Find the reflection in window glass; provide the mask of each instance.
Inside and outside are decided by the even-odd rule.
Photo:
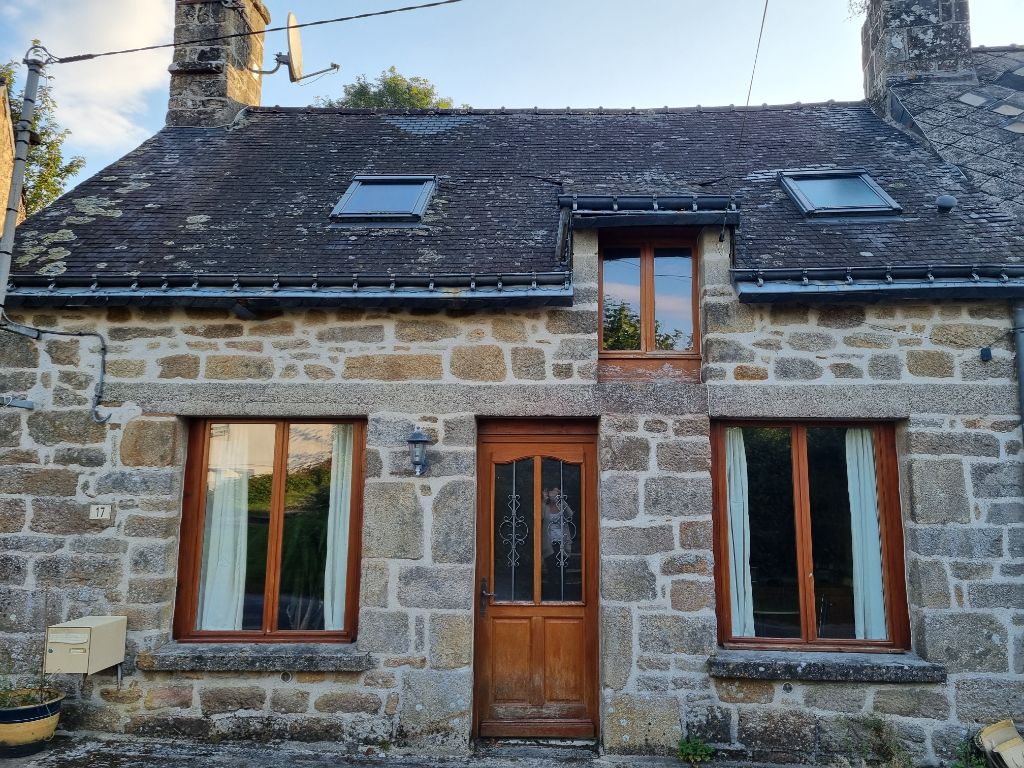
[[[494,529],[493,555],[494,579],[493,591],[497,601],[533,601],[534,549],[534,460],[530,458],[506,464],[495,465],[494,507],[493,511]]]
[[[879,207],[887,209],[891,206],[857,175],[852,177],[830,177],[816,178],[810,177],[796,178],[792,179],[814,208],[868,208]]]
[[[617,248],[606,250],[602,264],[603,308],[603,323],[602,344],[604,350],[641,350],[641,265],[640,250],[636,248]]]
[[[676,249],[656,248],[654,252],[655,334],[655,347],[660,350],[689,351],[693,345],[693,316],[691,303],[692,291],[692,260],[689,248]]]
[[[216,424],[211,427],[204,521],[203,548],[196,623],[199,630],[258,630],[262,628],[267,546],[273,473],[275,425],[271,424]]]
[[[582,565],[581,538],[582,526],[581,466],[545,457],[542,461],[541,514],[542,535],[541,591],[543,602],[582,601]]]
[[[349,424],[317,424],[295,423],[290,426],[288,441],[288,474],[286,480],[278,613],[278,630],[344,630],[344,621],[352,480],[353,427]]]

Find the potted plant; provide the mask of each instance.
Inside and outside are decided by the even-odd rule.
[[[61,691],[47,685],[41,669],[40,676],[36,685],[22,686],[6,684],[0,687],[0,758],[18,757],[37,753],[52,738],[56,729],[62,702],[66,695]],[[11,658],[5,653],[5,666],[11,667]]]

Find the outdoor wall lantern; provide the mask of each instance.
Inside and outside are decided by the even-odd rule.
[[[407,440],[410,451],[410,459],[415,471],[415,476],[422,476],[425,472],[428,466],[427,455],[426,457],[427,446],[431,444],[431,439],[417,427]]]

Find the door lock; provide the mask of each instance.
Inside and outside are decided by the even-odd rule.
[[[480,616],[482,617],[486,616],[487,607],[489,598],[495,597],[495,593],[487,591],[487,579],[485,576],[481,581],[479,600],[479,606]]]

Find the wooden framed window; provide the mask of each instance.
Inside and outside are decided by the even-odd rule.
[[[892,424],[839,423],[735,422],[713,424],[715,513],[714,518],[719,642],[726,647],[743,648],[897,651],[910,647],[894,431]]]
[[[259,420],[206,419],[194,422],[190,432],[179,563],[179,579],[174,628],[176,638],[183,641],[320,641],[351,642],[355,639],[360,559],[365,422],[352,420]]]
[[[689,235],[653,230],[640,230],[626,233],[602,234],[600,252],[600,314],[602,322],[600,357],[612,359],[661,357],[699,359],[700,341],[697,317],[698,295],[696,264],[696,241]]]

